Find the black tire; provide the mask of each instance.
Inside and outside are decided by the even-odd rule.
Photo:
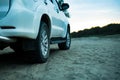
[[[50,43],[49,30],[47,24],[45,22],[41,22],[39,33],[37,38],[35,42],[36,48],[36,52],[35,50],[36,54],[35,52],[36,56],[35,54],[36,58],[36,62],[45,63],[47,60],[49,56],[50,47]]]
[[[70,47],[71,43],[70,30],[68,28],[67,33],[65,38],[65,42],[61,43],[58,44],[59,49],[62,50],[68,50]]]

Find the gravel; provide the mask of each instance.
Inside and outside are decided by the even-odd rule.
[[[58,49],[57,45],[51,45],[50,57],[49,58],[47,62],[43,64],[36,64],[30,63],[28,62],[30,58],[26,56],[29,54],[25,53],[24,55],[16,55],[13,50],[9,48],[9,47],[1,51],[0,52],[0,80],[120,80],[120,35],[112,35],[110,36],[92,37],[88,37],[76,38],[72,39],[71,49],[66,51],[62,50],[62,51]]]

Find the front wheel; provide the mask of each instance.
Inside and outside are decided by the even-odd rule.
[[[58,44],[59,49],[62,50],[68,50],[70,47],[71,43],[70,30],[68,28],[67,33],[65,38],[65,42],[61,43]]]

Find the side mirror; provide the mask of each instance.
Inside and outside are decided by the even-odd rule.
[[[64,10],[63,11],[69,8],[69,4],[68,3],[64,3],[61,5],[62,9],[60,10]]]

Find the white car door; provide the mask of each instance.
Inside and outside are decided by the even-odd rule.
[[[50,13],[51,11],[52,21],[52,36],[55,37],[64,37],[64,32],[65,34],[64,28],[65,30],[65,24],[64,20],[65,16],[63,12],[61,11],[60,10],[56,0],[50,0],[52,1],[52,5],[53,7],[52,8],[54,9],[51,9]]]

